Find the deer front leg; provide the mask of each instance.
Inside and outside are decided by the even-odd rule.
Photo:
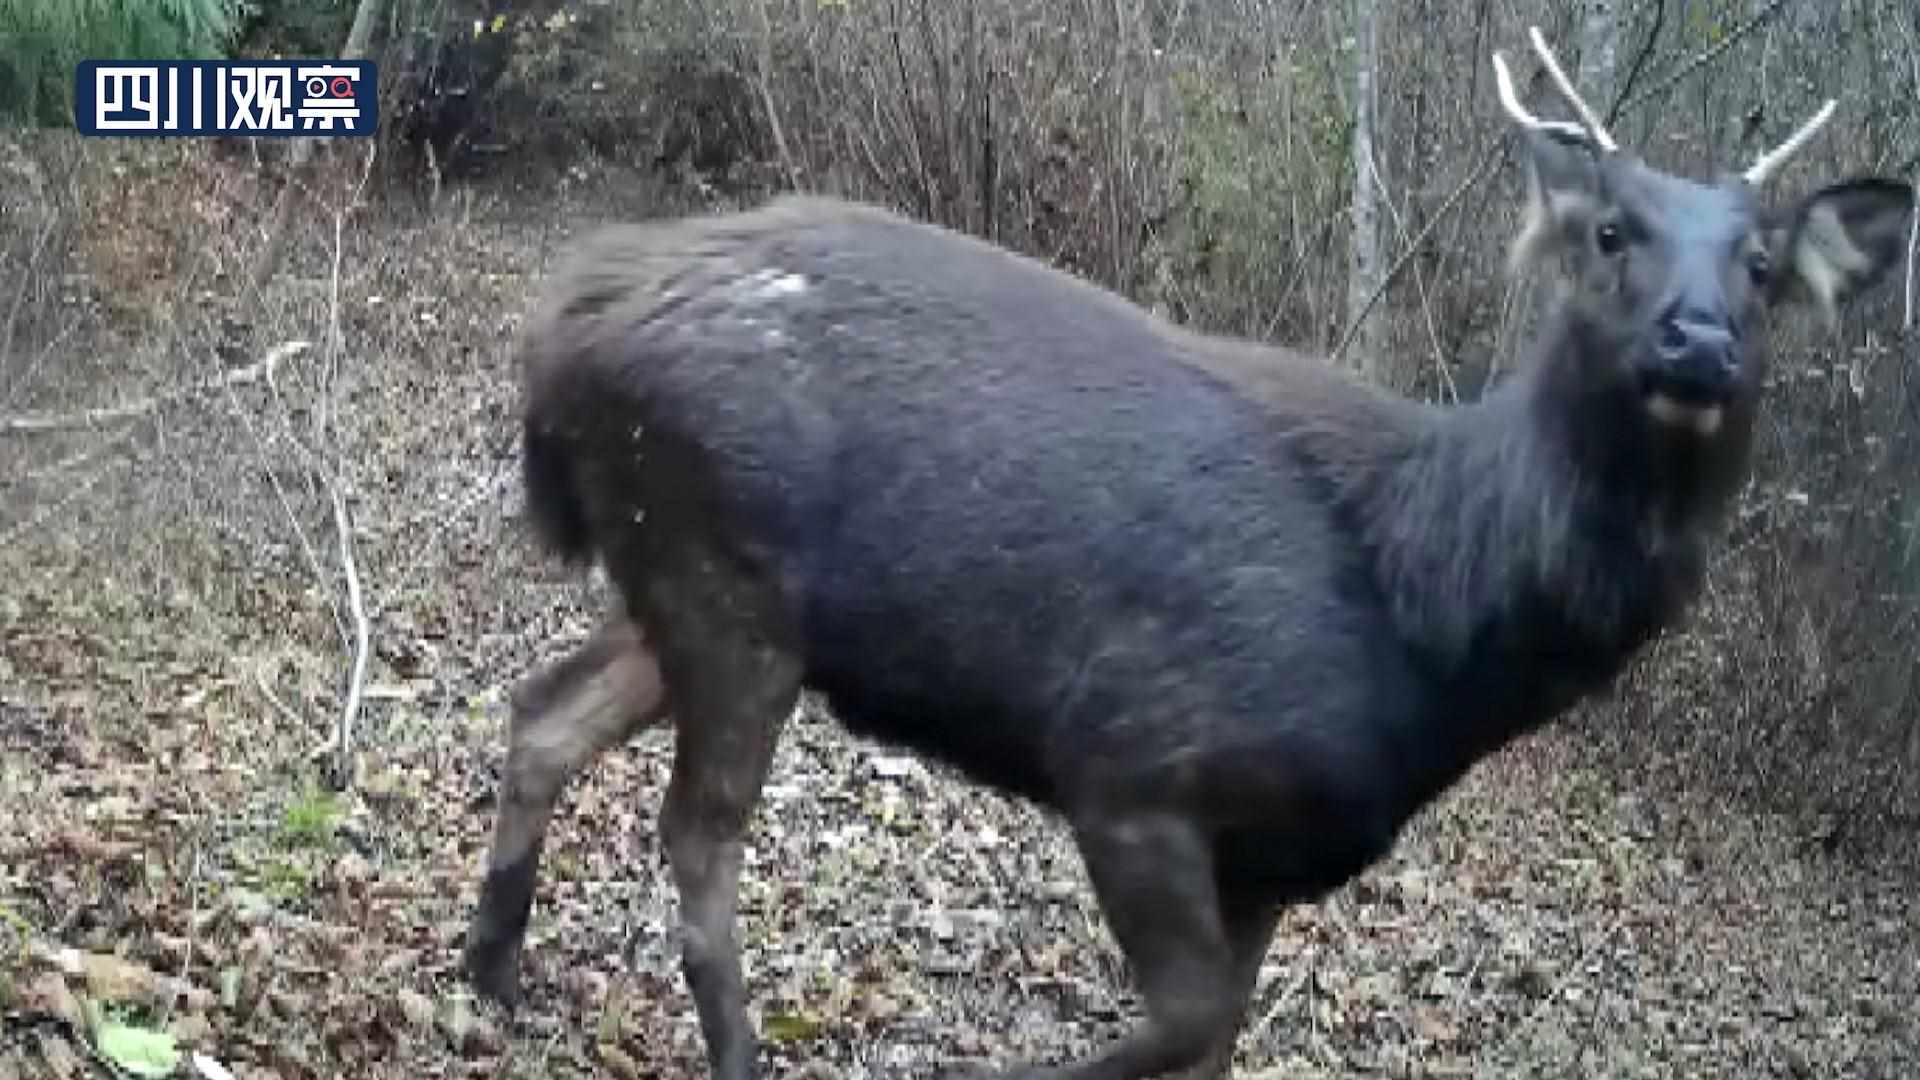
[[[1091,880],[1112,931],[1132,967],[1145,1001],[1147,1017],[1142,1025],[1104,1051],[1084,1060],[1059,1067],[1022,1066],[1004,1073],[1004,1080],[1142,1080],[1182,1070],[1213,1070],[1223,1065],[1243,1016],[1251,985],[1247,969],[1256,969],[1271,923],[1263,914],[1238,912],[1230,925],[1216,888],[1212,853],[1206,837],[1196,824],[1172,812],[1134,812],[1075,822],[1076,837]]]

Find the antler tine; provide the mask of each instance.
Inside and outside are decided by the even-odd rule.
[[[1830,98],[1816,114],[1784,142],[1774,149],[1761,155],[1743,176],[1748,185],[1757,187],[1765,183],[1782,164],[1806,145],[1828,121],[1836,110],[1837,101]]]
[[[1495,50],[1492,57],[1495,69],[1497,92],[1502,105],[1512,119],[1523,128],[1531,130],[1557,132],[1584,140],[1591,139],[1590,133],[1577,124],[1568,122],[1544,120],[1531,113],[1521,104],[1515,91],[1511,75],[1501,53]]]
[[[1561,67],[1537,26],[1529,28],[1529,36],[1535,51],[1548,71],[1556,86],[1581,119],[1587,133],[1599,149],[1606,152],[1617,151],[1617,145],[1601,124],[1598,118],[1582,99]]]

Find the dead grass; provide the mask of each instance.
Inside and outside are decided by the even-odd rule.
[[[634,215],[661,198],[632,177],[593,175],[565,190],[480,192],[429,214],[368,208],[345,231],[342,318],[349,359],[333,384],[303,368],[279,384],[183,403],[117,429],[0,442],[0,581],[0,956],[0,1078],[109,1075],[88,1053],[86,1003],[215,1058],[241,1078],[697,1076],[700,1047],[672,945],[673,904],[652,827],[668,756],[659,733],[613,755],[566,798],[531,933],[528,1008],[511,1024],[474,1006],[452,973],[486,842],[509,681],[584,631],[594,595],[535,557],[517,530],[508,340],[534,277],[572,229],[598,216]],[[1268,959],[1239,1066],[1289,1076],[1907,1077],[1920,1070],[1920,960],[1912,889],[1900,878],[1830,858],[1786,821],[1752,815],[1704,788],[1609,772],[1576,731],[1538,738],[1489,764],[1416,824],[1394,857],[1328,903],[1289,916]],[[1082,1051],[1130,1021],[1136,1006],[1061,829],[1037,814],[845,736],[810,709],[783,748],[755,831],[744,900],[750,984],[781,1075],[807,1064],[841,1076],[932,1076],[944,1063]],[[258,354],[277,340],[320,337],[327,307],[327,227],[301,239],[269,296],[240,302],[195,294],[127,316],[81,298],[54,355],[85,354],[52,394],[26,387],[5,409],[95,405]],[[325,394],[343,403],[326,446],[341,446],[377,643],[358,787],[330,798],[310,752],[328,737],[344,670],[328,556],[308,557],[292,522],[322,551],[327,520],[300,464]],[[223,236],[163,236],[172,253],[143,276],[144,239],[124,251],[84,229],[75,294],[127,296],[194,273],[193,242],[235,259],[250,240],[235,225]],[[241,189],[237,163],[201,164],[106,192],[168,206]]]

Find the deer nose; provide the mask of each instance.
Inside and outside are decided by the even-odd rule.
[[[1689,314],[1670,314],[1660,319],[1655,350],[1658,362],[1650,376],[1655,388],[1683,401],[1698,403],[1717,402],[1729,396],[1738,370],[1738,357],[1733,334],[1723,321]]]

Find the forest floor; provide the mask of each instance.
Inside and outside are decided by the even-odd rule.
[[[571,230],[643,207],[586,197],[632,181],[580,173],[562,190],[477,192],[427,214],[361,212],[343,222],[340,260],[298,252],[265,296],[223,305],[232,270],[126,272],[132,241],[76,259],[43,300],[61,329],[29,360],[0,356],[0,416],[64,415],[193,383],[196,362],[240,368],[289,338],[320,342],[337,323],[345,353],[314,348],[268,378],[169,399],[129,419],[0,436],[0,922],[0,1079],[129,1075],[145,1032],[240,1079],[699,1076],[699,1037],[672,946],[673,900],[653,826],[671,746],[659,731],[611,754],[568,793],[554,828],[526,956],[527,1003],[511,1021],[472,1001],[454,970],[485,854],[511,680],[583,635],[598,602],[592,586],[537,558],[518,525],[508,338],[535,279]],[[1828,853],[1791,823],[1749,810],[1650,761],[1629,771],[1591,748],[1575,726],[1546,732],[1489,761],[1414,823],[1391,858],[1329,900],[1286,917],[1262,972],[1236,1073],[1293,1077],[1909,1077],[1920,1075],[1920,902],[1909,878]],[[750,992],[776,1076],[933,1077],[943,1066],[1082,1053],[1132,1023],[1138,1005],[1059,824],[838,730],[811,705],[789,729],[753,832],[742,902]],[[373,651],[355,787],[327,792],[314,751],[331,738],[349,652],[329,498],[308,481],[325,460],[349,498]],[[231,164],[103,173],[183,211],[187,236],[219,236],[219,201],[239,202]]]

